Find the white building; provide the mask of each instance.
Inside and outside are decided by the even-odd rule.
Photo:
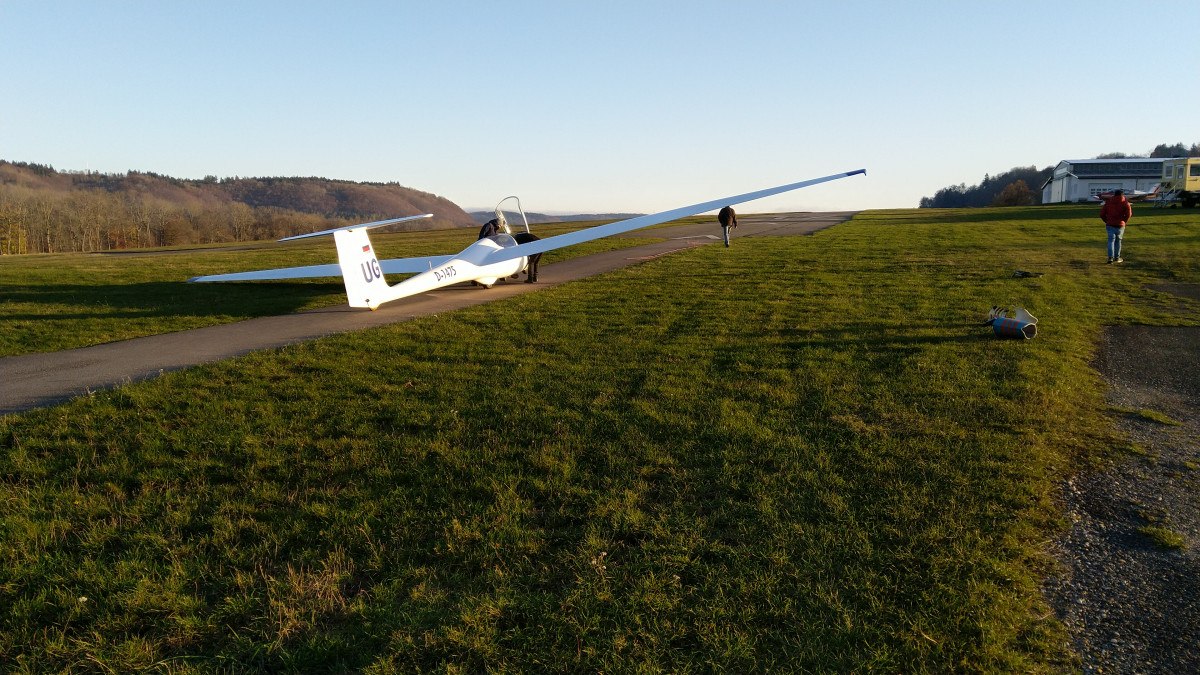
[[[1109,159],[1063,160],[1058,163],[1051,177],[1042,187],[1042,203],[1080,202],[1089,200],[1099,194],[1121,189],[1129,193],[1136,191],[1152,191],[1160,181],[1164,159],[1160,158],[1123,158]]]

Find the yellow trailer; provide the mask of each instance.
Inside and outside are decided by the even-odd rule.
[[[1159,191],[1164,197],[1170,200],[1178,199],[1184,208],[1189,208],[1200,205],[1200,157],[1164,159],[1162,179]]]

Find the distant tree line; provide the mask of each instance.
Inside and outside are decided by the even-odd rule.
[[[1031,205],[1040,203],[1040,192],[1028,186],[1039,188],[1052,175],[1053,167],[1047,167],[1040,170],[1033,166],[1013,168],[1006,172],[992,176],[986,174],[980,184],[969,186],[962,184],[949,186],[937,191],[933,197],[923,197],[918,205],[922,208],[949,208],[982,207],[997,205]]]
[[[969,186],[965,184],[952,185],[938,190],[933,197],[922,197],[919,203],[920,208],[949,208],[1032,205],[1041,204],[1041,186],[1052,176],[1053,166],[1039,170],[1032,166],[1014,168],[1004,173],[992,176],[986,174],[981,184]],[[1182,143],[1171,144],[1158,144],[1148,155],[1133,155],[1117,152],[1101,154],[1096,159],[1194,157],[1200,157],[1200,142],[1187,147]]]
[[[119,249],[258,240],[352,224],[353,221],[272,208],[254,208],[238,202],[201,208],[180,206],[130,194],[119,195],[101,192],[75,192],[64,194],[44,194],[0,184],[0,254],[89,252]]]
[[[1144,157],[1155,158],[1194,157],[1200,157],[1200,143],[1193,144],[1189,147],[1180,142],[1172,145],[1164,144],[1159,144],[1147,155],[1128,154],[1119,152],[1112,152],[1099,155],[1096,159],[1113,159],[1136,158]]]
[[[356,183],[315,178],[236,178],[219,180],[211,176],[199,181],[177,179],[146,172],[130,172],[126,174],[64,173],[44,165],[0,161],[0,254],[88,252],[118,249],[260,240],[337,227],[373,219],[428,212],[434,214],[437,227],[473,226],[470,216],[446,199],[393,184]]]

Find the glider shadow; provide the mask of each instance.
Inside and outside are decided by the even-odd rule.
[[[291,313],[312,305],[313,301],[325,297],[333,297],[338,305],[343,303],[344,289],[339,279],[317,282],[234,283],[217,286],[182,284],[176,281],[164,281],[114,285],[58,284],[11,286],[4,289],[3,298],[8,303],[33,305],[48,308],[44,313],[7,313],[6,318],[13,320],[145,318],[162,318],[226,316],[248,318],[266,315]]]

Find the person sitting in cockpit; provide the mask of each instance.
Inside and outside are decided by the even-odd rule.
[[[492,219],[483,225],[479,232],[478,240],[493,236],[501,232],[499,225],[498,219]]]

